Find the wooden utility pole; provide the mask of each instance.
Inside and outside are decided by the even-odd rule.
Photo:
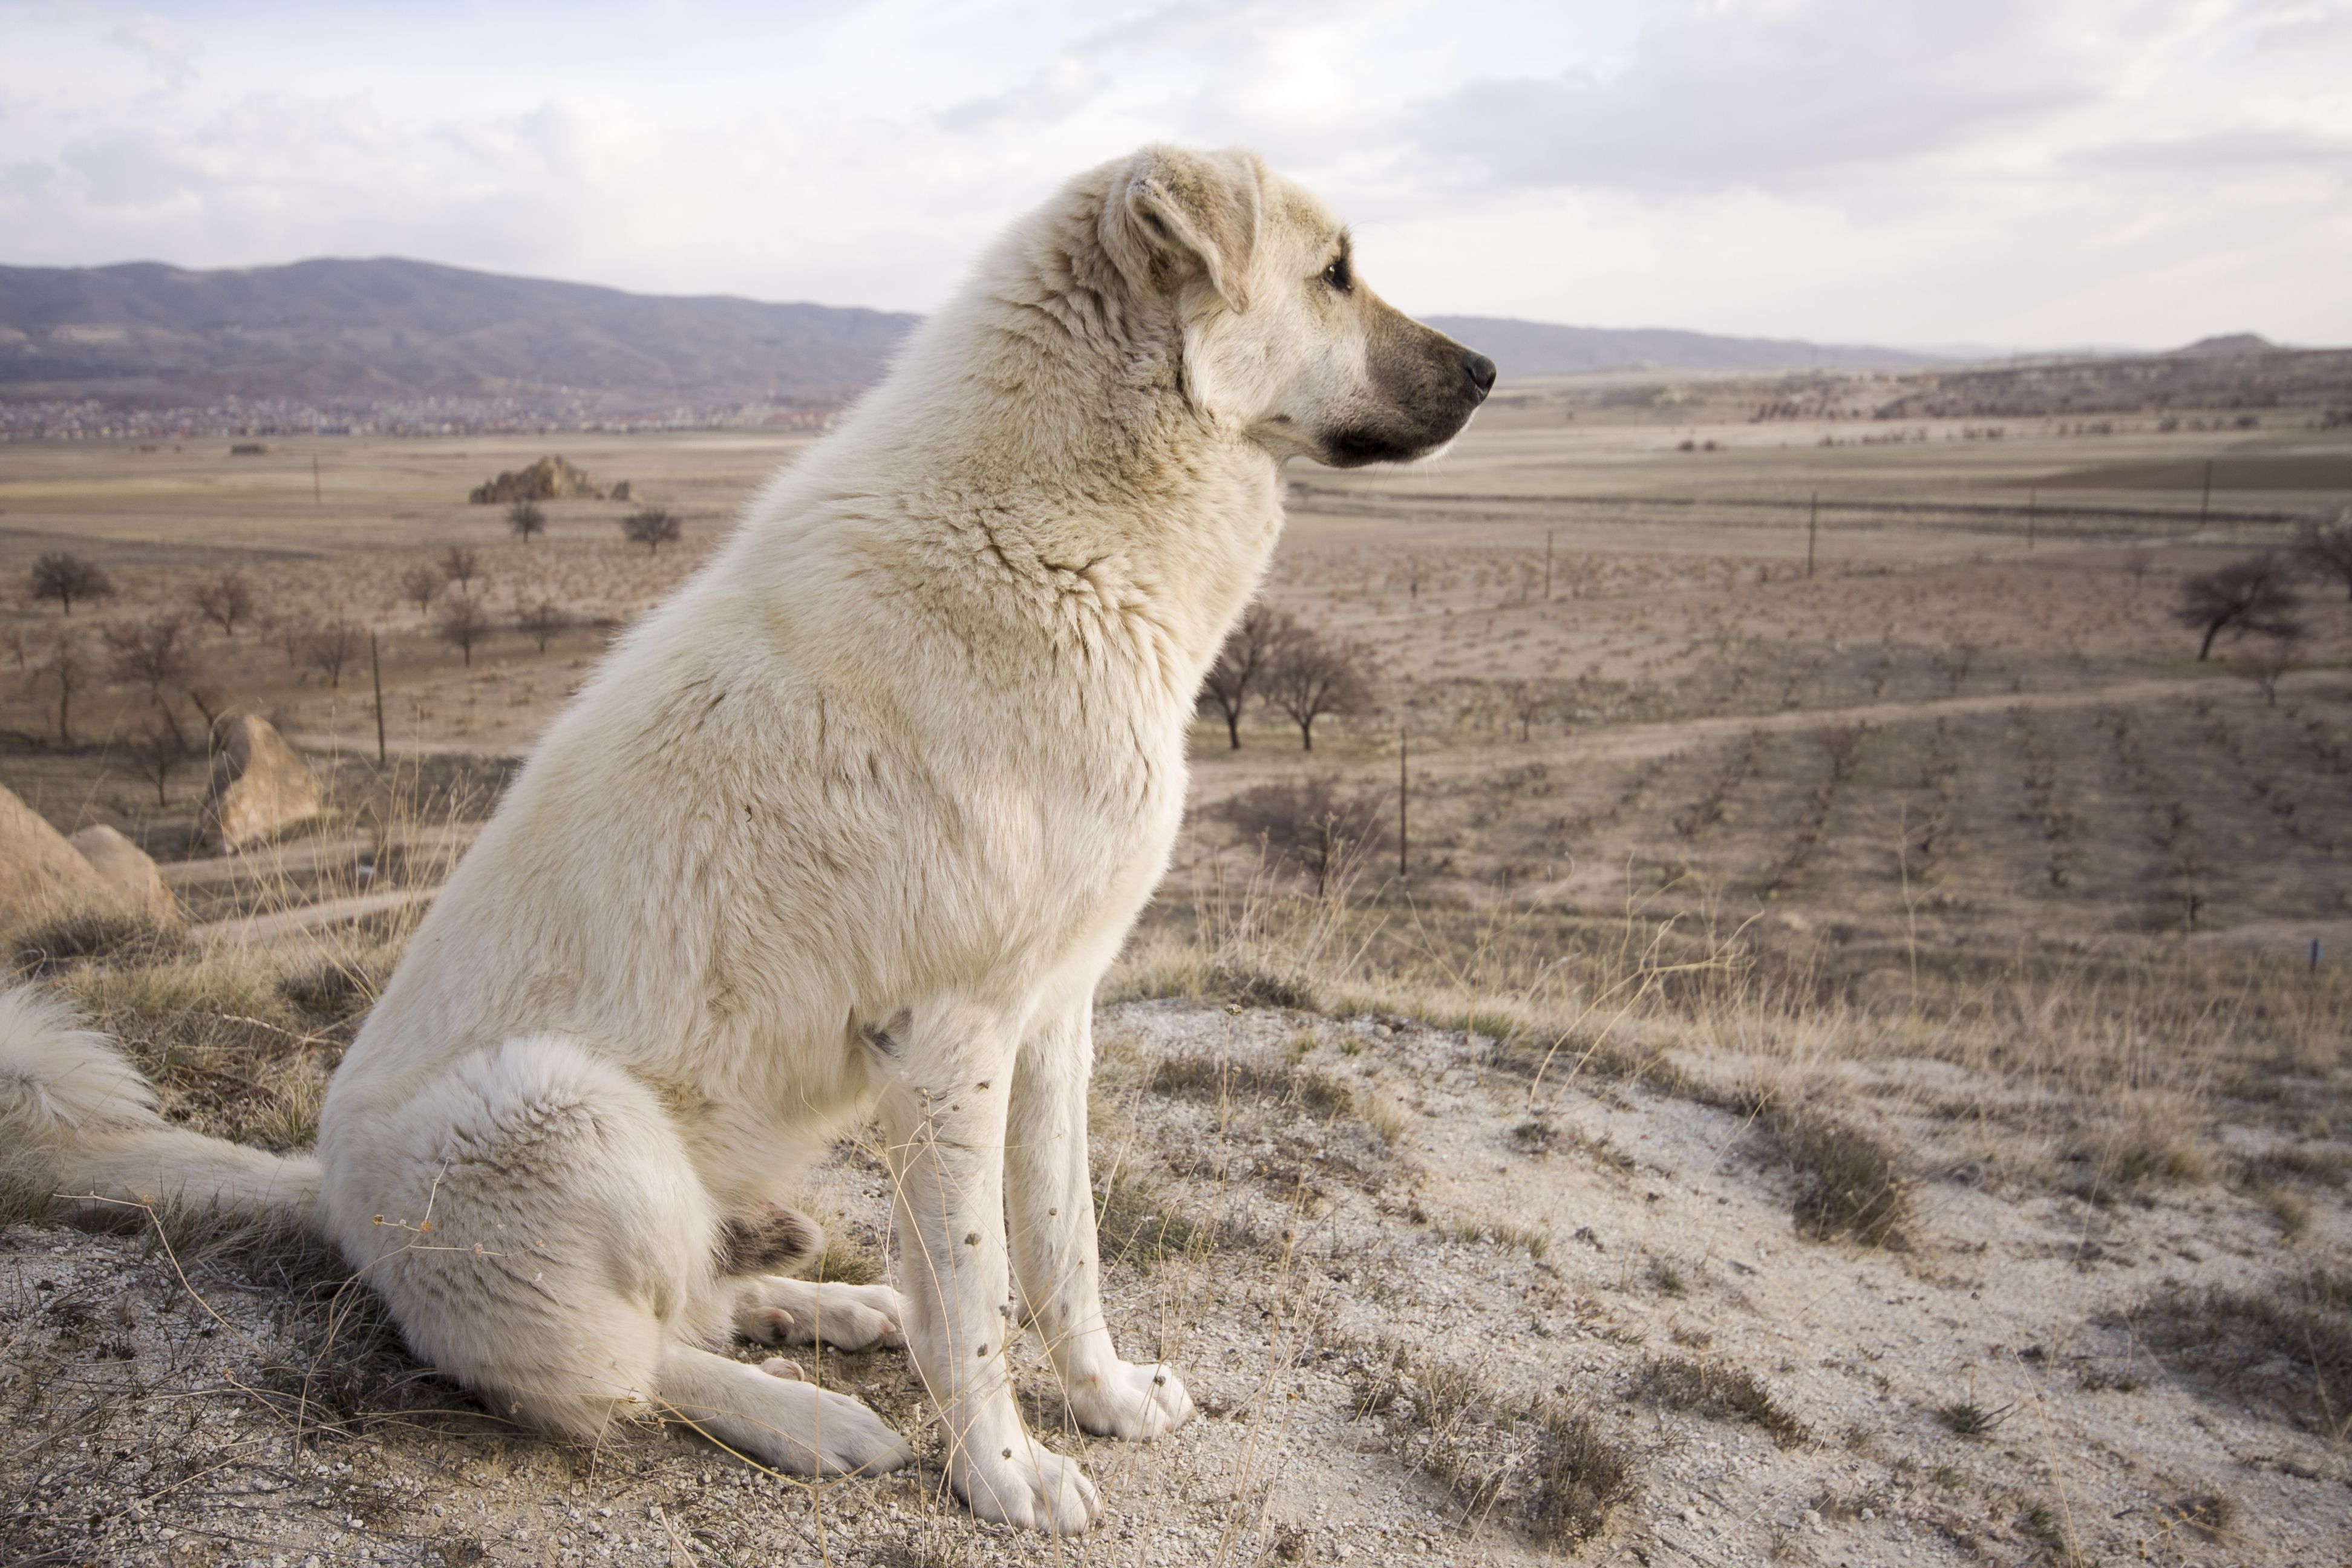
[[[2200,522],[2206,521],[2210,515],[2210,506],[2214,464],[2210,457],[2205,463],[2202,495],[2200,501]]]
[[[1399,799],[1399,877],[1401,881],[1407,877],[1407,858],[1409,843],[1407,794],[1408,783],[1407,771],[1408,732],[1401,727],[1400,733]]]
[[[1809,514],[1806,577],[1811,580],[1814,574],[1818,517],[1818,491],[1812,495]]]
[[[2035,548],[2038,510],[2038,488],[2030,489],[2028,514],[2027,546],[2030,552]]]
[[[385,726],[379,647],[377,634],[371,628],[370,635],[371,661],[374,700],[379,766],[386,763]]]
[[[1546,540],[1546,550],[1544,572],[1544,598],[1547,603],[1551,602],[1552,589],[1555,531],[1548,530]]]

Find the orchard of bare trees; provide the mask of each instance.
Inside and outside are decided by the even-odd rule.
[[[1303,751],[1311,751],[1314,727],[1321,719],[1361,714],[1372,705],[1366,652],[1354,644],[1331,640],[1288,616],[1261,605],[1251,608],[1229,636],[1204,682],[1199,701],[1203,710],[1213,712],[1226,724],[1231,749],[1241,749],[1240,721],[1253,697],[1261,708],[1279,714],[1300,731]]]

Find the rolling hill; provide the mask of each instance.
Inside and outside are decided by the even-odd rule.
[[[91,397],[143,405],[208,405],[231,397],[322,404],[461,399],[617,408],[836,403],[875,381],[914,315],[724,297],[657,297],[579,284],[507,277],[397,258],[312,260],[278,267],[195,272],[148,262],[85,268],[0,268],[0,395],[13,399]]]

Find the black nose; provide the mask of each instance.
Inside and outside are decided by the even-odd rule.
[[[1484,355],[1470,353],[1465,360],[1464,366],[1466,375],[1475,387],[1481,400],[1489,393],[1496,378],[1496,367],[1493,361]]]

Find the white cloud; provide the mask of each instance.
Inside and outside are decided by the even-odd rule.
[[[200,7],[166,0],[158,11],[0,5],[0,261],[80,265],[142,256],[203,267],[384,253],[662,291],[718,291],[923,309],[940,300],[992,231],[1069,173],[1150,138],[1257,145],[1355,220],[1373,281],[1409,308],[1854,340],[2168,342],[2240,325],[2305,342],[2352,340],[2352,6],[2336,0],[1630,0],[1534,11],[1496,0],[1404,0],[1310,10],[1252,0],[1100,5],[979,0],[752,6],[736,0],[608,0],[558,9]]]

